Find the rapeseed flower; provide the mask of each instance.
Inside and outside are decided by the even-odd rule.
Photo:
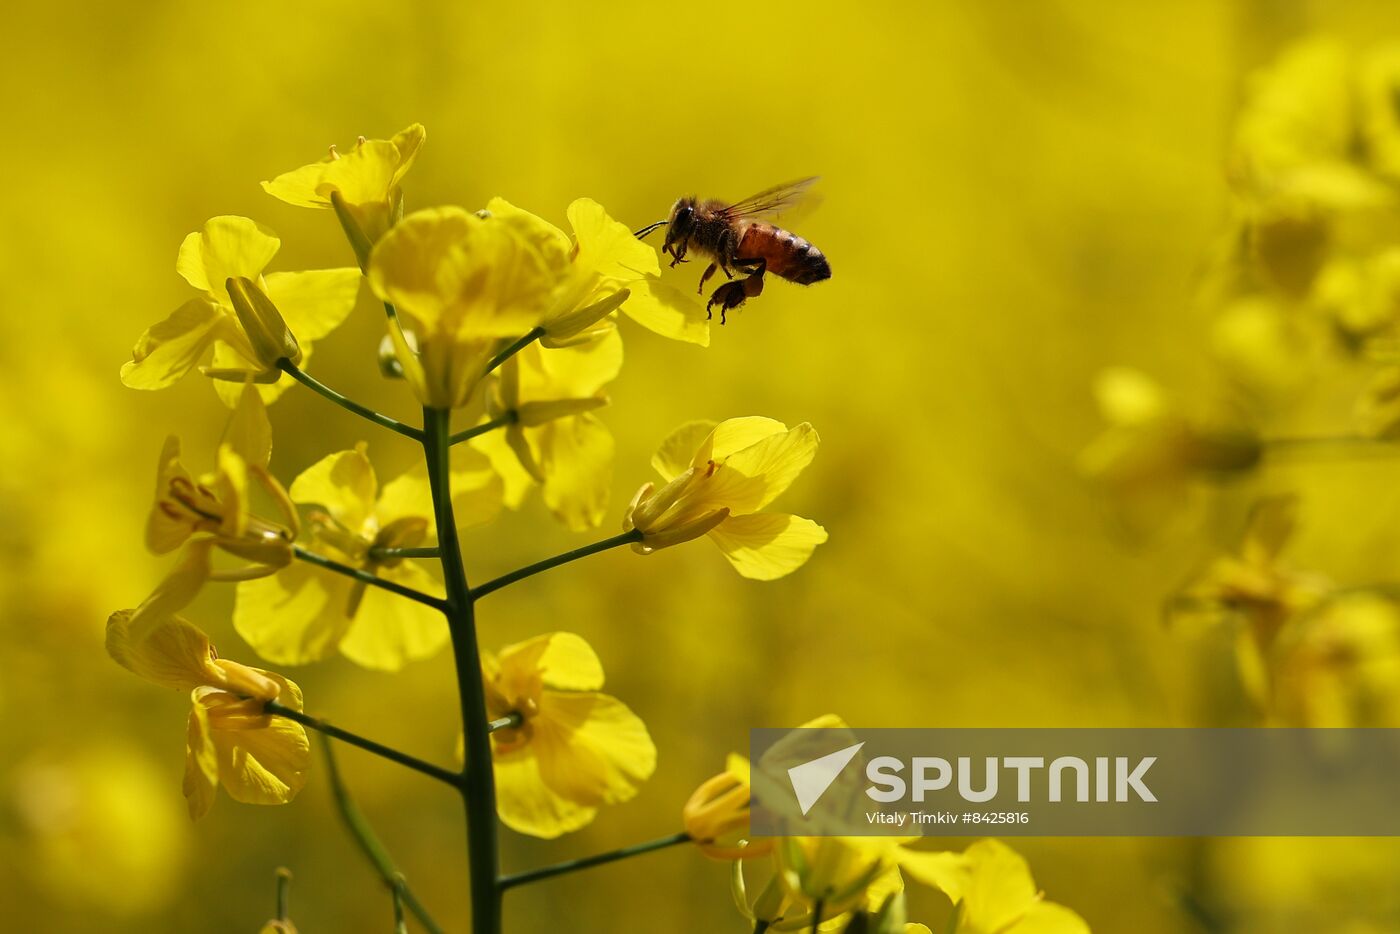
[[[570,272],[566,245],[530,236],[515,225],[492,221],[453,206],[419,211],[405,217],[380,239],[370,257],[366,275],[376,295],[397,310],[389,325],[402,371],[423,405],[443,409],[465,406],[502,340],[522,336],[540,323]],[[416,349],[404,332],[405,328],[413,333]]]
[[[323,159],[263,182],[262,186],[267,193],[291,205],[335,210],[357,255],[361,268],[366,266],[370,249],[403,213],[401,181],[412,165],[425,139],[426,131],[420,124],[413,124],[388,140],[360,138],[349,152],[342,154],[333,146]]]
[[[352,310],[358,293],[360,273],[355,269],[331,269],[301,272],[263,272],[281,245],[276,235],[246,217],[222,216],[210,219],[201,230],[188,235],[180,247],[176,270],[199,294],[141,335],[120,375],[128,387],[153,390],[169,387],[207,358],[213,363],[201,369],[214,379],[215,389],[230,407],[237,403],[243,381],[256,381],[265,401],[272,402],[289,383],[276,368],[283,357],[296,364],[311,353],[311,344],[339,326]]]
[[[603,388],[620,372],[623,356],[622,340],[615,329],[607,329],[586,342],[552,350],[531,344],[502,364],[493,390],[488,396],[488,415],[508,419],[504,430],[491,432],[473,440],[473,445],[486,454],[503,479],[507,506],[518,508],[531,487],[538,484],[546,504],[558,519],[577,532],[598,526],[606,512],[611,488],[614,447],[612,435],[593,411],[609,403]]]
[[[277,664],[308,664],[338,651],[366,668],[397,670],[408,661],[432,656],[448,640],[448,630],[440,612],[430,607],[305,562],[294,562],[272,576],[246,582],[238,587],[234,626],[261,656]],[[319,507],[308,516],[312,548],[317,554],[433,596],[442,596],[443,586],[423,560],[384,554],[385,549],[425,547],[435,541],[434,513],[426,469],[420,466],[380,487],[364,443],[354,449],[328,455],[295,478],[288,495],[293,502]],[[453,452],[453,507],[458,524],[470,525],[489,520],[501,506],[501,485],[480,455],[464,447]]]
[[[766,855],[773,850],[772,838],[750,839],[751,768],[747,758],[730,753],[723,771],[702,783],[685,803],[682,810],[682,824],[687,833],[705,855],[718,860],[752,859]]]
[[[817,545],[827,540],[827,532],[813,521],[789,514],[759,512],[789,487],[814,456],[819,440],[816,431],[806,422],[792,429],[777,421],[761,417],[742,417],[719,423],[700,421],[685,424],[664,441],[651,461],[666,483],[658,489],[652,482],[641,487],[624,516],[624,529],[637,529],[644,537],[633,549],[644,554],[708,534],[741,576],[759,580],[772,580],[790,573],[805,563]]]
[[[309,760],[309,745],[302,725],[265,713],[264,703],[274,700],[297,711],[302,709],[301,691],[296,684],[276,674],[219,658],[205,633],[175,613],[167,600],[154,607],[150,600],[140,608],[115,612],[108,620],[106,646],[112,658],[133,673],[158,685],[191,693],[192,708],[188,720],[184,792],[191,816],[197,818],[208,812],[219,784],[237,801],[256,804],[281,804],[292,800],[304,784]]]
[[[1047,901],[1037,888],[1025,859],[1001,842],[988,839],[971,844],[963,853],[923,853],[905,857],[900,864],[910,876],[940,888],[956,904],[954,934],[1089,934],[1089,927],[1079,915],[1064,906]],[[920,855],[931,859],[919,860]]]
[[[1275,641],[1286,622],[1319,603],[1332,586],[1324,577],[1296,570],[1283,562],[1283,551],[1296,530],[1297,499],[1292,496],[1278,496],[1263,499],[1254,506],[1237,552],[1217,558],[1167,604],[1168,620],[1179,626],[1187,625],[1199,628],[1220,625],[1235,626],[1236,659],[1242,684],[1257,704],[1266,705],[1270,691],[1269,666]]]
[[[482,658],[488,713],[493,718],[516,717],[520,723],[491,734],[499,816],[506,825],[524,834],[551,839],[589,824],[602,806],[631,800],[655,768],[656,750],[643,722],[619,700],[600,692],[604,682],[602,666],[592,648],[579,635],[552,632],[508,647],[496,655]]]
[[[609,216],[600,204],[588,198],[575,199],[566,210],[573,236],[500,198],[488,202],[487,211],[494,218],[519,227],[527,236],[563,248],[569,256],[569,272],[540,323],[546,346],[559,346],[600,329],[611,327],[611,314],[615,309],[662,336],[708,346],[709,326],[700,303],[692,297],[660,282],[660,265],[654,248],[637,239],[627,227]]]

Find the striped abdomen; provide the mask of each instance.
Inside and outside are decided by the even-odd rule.
[[[830,278],[831,272],[827,259],[814,245],[786,230],[764,223],[752,223],[745,230],[736,253],[738,260],[764,259],[766,263],[766,271],[792,282],[805,285]]]

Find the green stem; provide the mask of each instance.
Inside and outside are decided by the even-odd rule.
[[[466,767],[458,786],[463,798],[467,821],[467,851],[469,867],[473,934],[500,934],[502,922],[501,889],[498,884],[497,819],[491,745],[472,595],[466,578],[451,500],[450,475],[450,410],[425,408],[423,441],[439,539],[440,555],[447,597],[443,609],[450,629],[464,737]]]
[[[376,547],[369,550],[369,557],[375,561],[381,561],[386,559],[405,558],[437,558],[441,555],[439,549],[435,546],[428,547],[404,548],[387,547],[383,548]]]
[[[443,934],[442,929],[434,920],[404,881],[393,860],[350,795],[343,781],[330,739],[325,737],[322,744],[328,776],[339,813],[358,844],[387,886],[399,892],[403,902],[430,934]]]
[[[824,907],[824,903],[820,898],[815,901],[810,930],[811,934],[818,934],[822,919],[822,914]]]
[[[690,841],[689,833],[681,832],[675,834],[612,851],[581,858],[502,877],[499,884],[503,890],[580,870],[629,858]]]
[[[269,713],[293,721],[317,731],[328,737],[337,739],[454,786],[460,783],[459,773],[438,766],[392,748],[337,727],[323,720],[285,706],[275,701],[267,701],[264,709]]]
[[[353,401],[326,386],[303,371],[289,360],[284,359],[278,362],[280,369],[302,384],[334,403],[351,412],[376,424],[416,440],[421,440],[423,435],[421,430],[400,422]]]
[[[518,420],[518,413],[512,410],[483,423],[457,433],[450,436],[449,443],[454,445],[484,434],[501,427],[507,426],[514,423]]]
[[[765,934],[771,926],[771,922],[764,919],[758,919],[755,923],[753,934]]]
[[[612,537],[530,565],[489,581],[471,590],[470,595],[472,600],[478,599],[503,587],[539,573],[582,558],[623,545],[641,541],[644,535],[640,530],[634,529]]]
[[[446,607],[445,601],[401,584],[381,578],[366,571],[349,566],[325,557],[298,546],[294,545],[293,552],[296,558],[352,578],[363,583],[374,586],[438,609],[445,611]]]
[[[495,356],[488,364],[485,373],[489,373],[500,366],[514,355],[545,335],[545,329],[541,327],[536,327],[513,342]]]
[[[291,871],[284,867],[279,867],[276,872],[276,920],[284,922],[289,921],[289,888],[292,875]]]

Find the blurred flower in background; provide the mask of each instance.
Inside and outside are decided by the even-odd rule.
[[[14,10],[1,42],[9,121],[36,145],[11,146],[0,296],[4,297],[0,493],[4,676],[0,680],[0,897],[16,930],[254,930],[272,914],[269,873],[281,864],[297,871],[296,924],[303,930],[382,931],[385,895],[346,840],[319,775],[286,808],[217,807],[192,831],[177,793],[184,757],[169,728],[189,707],[115,668],[100,647],[108,609],[139,604],[165,564],[134,546],[146,517],[151,453],[177,423],[191,451],[216,451],[223,432],[198,373],[155,393],[125,392],[115,379],[134,335],[191,297],[169,260],[207,218],[241,218],[250,243],[279,232],[275,268],[319,271],[327,290],[283,290],[262,256],[195,287],[202,323],[215,305],[230,350],[144,340],[145,357],[264,375],[226,279],[247,279],[276,310],[320,379],[403,420],[415,417],[414,388],[462,403],[461,429],[488,417],[473,349],[439,341],[440,307],[407,309],[399,360],[423,360],[426,378],[390,382],[375,372],[384,313],[357,281],[386,220],[448,203],[485,205],[500,191],[534,207],[597,199],[628,230],[655,221],[679,195],[734,197],[807,172],[823,174],[821,210],[785,221],[839,261],[839,276],[811,290],[775,283],[722,327],[703,329],[685,311],[647,318],[639,294],[680,310],[694,287],[691,271],[634,267],[605,276],[630,295],[603,317],[628,344],[625,370],[533,390],[523,371],[517,403],[611,401],[570,415],[613,437],[611,478],[590,474],[579,515],[619,523],[657,439],[696,414],[716,422],[752,411],[822,427],[822,455],[784,495],[784,510],[819,517],[832,536],[799,573],[759,587],[687,548],[603,555],[483,605],[482,641],[506,646],[553,628],[579,632],[608,661],[609,689],[643,715],[660,764],[630,800],[559,841],[504,834],[507,869],[570,858],[680,829],[677,810],[751,724],[797,723],[829,707],[864,725],[1228,725],[1259,722],[1224,626],[1193,634],[1161,626],[1161,605],[1193,574],[1238,551],[1250,507],[1262,497],[1296,495],[1302,516],[1283,562],[1243,560],[1248,576],[1290,607],[1265,657],[1279,722],[1394,724],[1394,565],[1400,501],[1386,449],[1356,443],[1396,425],[1396,62],[1389,11],[1364,5],[1006,5],[945,2],[866,15],[835,4],[746,10],[742,31],[765,38],[763,54],[724,60],[756,98],[778,93],[782,108],[716,109],[713,81],[671,72],[670,59],[725,40],[709,9],[476,7],[445,4],[123,8],[66,1]],[[1391,841],[1025,840],[1016,891],[1044,890],[1100,931],[1331,931],[1392,930],[1398,922]],[[577,931],[744,929],[725,893],[732,867],[682,847],[549,882],[547,897],[512,903],[513,929],[557,930],[562,905],[607,906],[568,916]],[[448,762],[456,738],[445,652],[389,676],[332,660],[294,672],[317,713]],[[447,918],[465,915],[458,803],[414,776],[347,754],[346,771],[416,887]],[[1152,376],[1160,405],[1117,407],[1094,473],[1149,492],[1172,522],[1128,546],[1102,522],[1101,486],[1085,483],[1076,458],[1102,428],[1087,386],[1118,363]],[[485,530],[463,530],[474,582],[589,541],[555,518],[549,493]],[[330,451],[354,451],[364,428],[306,393],[285,392],[270,413],[278,444],[268,470],[286,485]],[[233,625],[231,588],[204,588],[189,611],[232,658],[250,657]],[[909,885],[906,916],[944,931],[954,902],[931,886]],[[373,443],[376,473],[397,478],[412,452],[392,436]],[[1273,585],[1295,573],[1334,583],[1323,598],[1299,604]],[[522,421],[518,433],[543,473],[552,439]],[[977,913],[970,893],[958,921],[966,930],[1020,920]],[[585,239],[575,211],[541,210],[547,224]],[[539,309],[572,275],[565,246]],[[266,339],[272,315],[245,292]],[[213,383],[234,404],[242,379]],[[331,217],[364,235],[349,247]],[[306,165],[336,140],[340,158]]]

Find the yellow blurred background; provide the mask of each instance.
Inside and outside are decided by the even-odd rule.
[[[628,358],[603,417],[619,440],[609,535],[659,439],[690,418],[759,414],[818,427],[821,453],[781,505],[825,524],[832,538],[799,573],[768,585],[743,581],[703,541],[643,559],[623,549],[547,574],[481,602],[481,640],[491,647],[557,628],[581,632],[601,654],[612,692],[645,718],[660,751],[659,769],[637,798],[558,842],[504,835],[504,866],[513,871],[676,831],[683,799],[758,727],[794,724],[830,710],[859,726],[1217,726],[1241,722],[1237,707],[1213,701],[1231,677],[1229,655],[1162,627],[1160,601],[1237,529],[1248,497],[1232,490],[1188,530],[1141,541],[1121,535],[1075,461],[1100,424],[1089,386],[1102,366],[1125,362],[1152,373],[1188,402],[1209,392],[1208,313],[1196,301],[1200,274],[1225,219],[1224,153],[1245,77],[1293,38],[1320,31],[1363,44],[1400,30],[1387,3],[812,2],[777,5],[349,3],[111,4],[58,1],[12,8],[0,45],[8,136],[0,245],[0,440],[0,904],[10,930],[252,932],[272,914],[274,867],[293,869],[292,913],[302,931],[389,931],[389,901],[336,818],[320,771],[292,806],[255,809],[224,798],[194,826],[179,795],[185,703],[122,672],[101,648],[106,614],[141,601],[167,565],[140,547],[160,440],[178,431],[199,467],[221,432],[224,412],[197,374],[159,395],[124,389],[116,375],[138,333],[186,298],[173,264],[181,237],[215,214],[251,215],[281,235],[280,270],[352,264],[332,216],[275,202],[256,184],[364,135],[381,138],[420,120],[429,138],[405,186],[408,208],[505,197],[560,224],[569,200],[590,195],[632,227],[658,219],[681,193],[736,198],[785,179],[821,173],[824,202],[797,227],[832,259],[834,279],[807,289],[774,282],[700,350],[622,324]],[[1041,886],[1103,933],[1208,931],[1191,907],[1199,900],[1232,931],[1400,931],[1396,846],[1351,841],[1019,840]],[[723,865],[680,847],[507,894],[508,931],[741,931]],[[466,904],[461,805],[448,790],[351,749],[340,756],[352,789],[418,892],[450,930],[463,930]],[[334,661],[295,671],[311,712],[437,761],[449,761],[458,729],[447,653],[393,676]],[[1395,576],[1396,462],[1378,458],[1310,467],[1305,514],[1348,519],[1304,528],[1295,556],[1345,581]],[[384,477],[407,466],[416,449],[295,387],[273,408],[274,470],[285,483],[323,454],[366,439]],[[411,394],[375,369],[383,318],[365,293],[350,322],[318,345],[310,373],[397,417],[416,419]],[[480,580],[598,538],[565,532],[536,500],[466,538],[469,577]],[[229,623],[232,591],[210,587],[192,612],[228,656],[254,660]],[[938,930],[949,909],[941,895],[913,893],[912,915]],[[695,264],[670,279],[692,288]]]

